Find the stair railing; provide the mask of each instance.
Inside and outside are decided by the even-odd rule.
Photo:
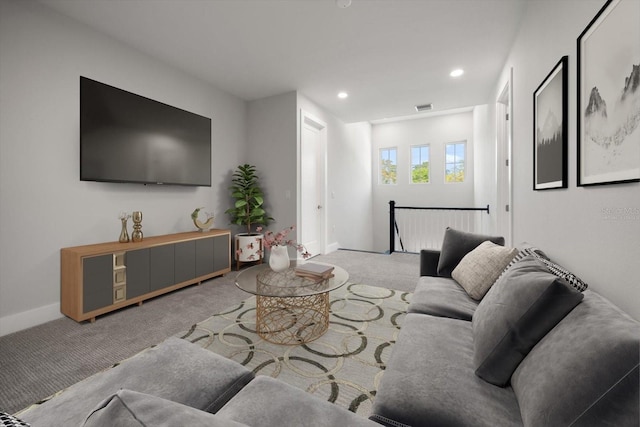
[[[390,207],[389,214],[389,253],[395,252],[398,245],[401,252],[412,252],[417,253],[422,249],[440,249],[446,228],[450,227],[463,231],[487,234],[487,221],[482,218],[483,212],[490,213],[490,208],[488,204],[485,208],[465,207],[429,207],[397,206],[393,200],[388,203]]]

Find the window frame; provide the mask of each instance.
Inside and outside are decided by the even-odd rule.
[[[392,146],[390,147],[380,147],[378,150],[378,173],[377,171],[378,179],[378,185],[397,185],[398,181],[398,146]],[[384,182],[382,172],[383,168],[382,160],[383,162],[382,154],[384,150],[388,152],[395,151],[395,182],[391,182],[387,183]],[[389,154],[389,161],[391,156]]]
[[[468,152],[467,147],[468,145],[466,140],[462,140],[458,141],[449,142],[445,143],[444,162],[444,184],[452,184],[463,183],[466,181],[468,168],[467,169],[467,164]],[[464,147],[462,165],[463,163],[463,179],[459,180],[451,181],[447,180],[447,175],[448,165],[460,163],[457,159],[455,152],[454,155],[454,162],[448,162],[448,156],[447,152],[450,145],[463,145]],[[456,169],[454,165],[453,169],[455,174]]]
[[[410,159],[409,178],[409,182],[412,186],[414,184],[419,185],[423,185],[430,184],[432,175],[431,174],[431,167],[432,163],[431,158],[431,144],[429,143],[410,145]],[[413,160],[413,152],[414,148],[422,148],[426,147],[428,152],[427,157],[427,162],[429,163],[428,178],[427,182],[413,182],[413,173],[414,167]],[[420,165],[424,163],[423,161]]]

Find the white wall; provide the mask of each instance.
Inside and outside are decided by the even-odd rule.
[[[527,8],[521,28],[496,89],[496,96],[507,80],[510,67],[513,67],[513,185],[514,243],[525,241],[538,245],[552,258],[581,277],[595,290],[611,300],[634,317],[640,320],[640,288],[636,266],[640,257],[640,183],[632,183],[591,187],[577,187],[577,140],[576,136],[577,94],[577,38],[604,4],[605,0],[566,0],[561,2],[539,1],[527,2]],[[533,117],[532,95],[540,83],[563,55],[569,55],[569,189],[532,191],[533,161],[532,137]]]
[[[497,229],[496,219],[497,205],[496,143],[496,128],[495,105],[482,105],[474,107],[473,112],[474,154],[474,165],[475,169],[474,180],[474,206],[479,207],[490,206],[490,215],[482,215],[483,223],[482,230],[489,234],[494,234]]]
[[[120,230],[119,211],[143,211],[143,231],[146,236],[193,230],[190,215],[194,208],[204,206],[216,214],[216,226],[225,228],[228,222],[222,214],[228,206],[227,186],[231,171],[244,157],[246,115],[244,102],[101,34],[32,2],[4,2],[0,3],[0,329],[1,335],[59,317],[60,272],[59,250],[63,247],[117,240]],[[84,182],[79,181],[79,75],[88,77],[212,118],[212,187],[172,187]]]
[[[371,125],[367,123],[356,123],[346,124],[299,92],[298,97],[298,107],[318,118],[327,124],[327,241],[330,250],[341,248],[371,250],[373,246],[372,227],[371,144]]]
[[[389,247],[389,201],[394,200],[398,206],[417,206],[470,207],[474,205],[474,138],[473,111],[460,113],[425,118],[376,124],[372,128],[373,149],[372,154],[373,216],[374,251],[386,251]],[[448,142],[467,141],[467,174],[464,183],[444,183],[445,146]],[[430,144],[430,184],[410,184],[410,145]],[[379,148],[397,147],[397,185],[378,185],[378,176]]]

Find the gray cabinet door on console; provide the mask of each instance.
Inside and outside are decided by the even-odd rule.
[[[230,235],[221,235],[213,238],[214,242],[214,265],[213,267],[214,271],[217,271],[231,267],[230,266]]]
[[[113,304],[113,254],[104,255],[84,258],[82,262],[83,276],[83,308],[84,312],[89,312]]]
[[[153,247],[149,249],[150,261],[150,291],[158,290],[175,284],[174,277],[174,244]]]
[[[129,299],[149,293],[149,285],[150,281],[149,272],[149,249],[140,249],[126,252],[126,259],[125,263],[127,270],[126,298]]]
[[[188,241],[175,244],[175,282],[180,283],[196,278],[196,245],[195,241]]]
[[[214,269],[214,238],[205,238],[196,240],[196,276],[204,276],[213,273]]]

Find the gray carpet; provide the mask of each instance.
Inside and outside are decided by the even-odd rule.
[[[0,338],[0,410],[14,413],[50,395],[141,351],[145,348],[188,329],[192,325],[246,299],[249,295],[236,288],[234,281],[237,273],[233,271],[225,276],[210,280],[199,286],[193,286],[147,301],[141,307],[133,306],[99,317],[95,323],[78,323],[66,317]],[[350,273],[350,282],[390,288],[413,293],[419,272],[419,255],[397,253],[390,255],[340,250],[327,255],[317,256],[316,260],[341,266]]]
[[[303,345],[279,345],[268,341],[256,333],[256,298],[252,297],[201,322],[178,336],[206,349],[240,363],[258,375],[266,375],[280,380],[367,418],[371,413],[373,401],[381,378],[403,322],[412,294],[407,292],[355,283],[349,283],[330,293],[330,310],[328,331],[316,339]],[[318,323],[302,316],[294,310],[285,310],[284,320],[270,337],[299,337]]]

